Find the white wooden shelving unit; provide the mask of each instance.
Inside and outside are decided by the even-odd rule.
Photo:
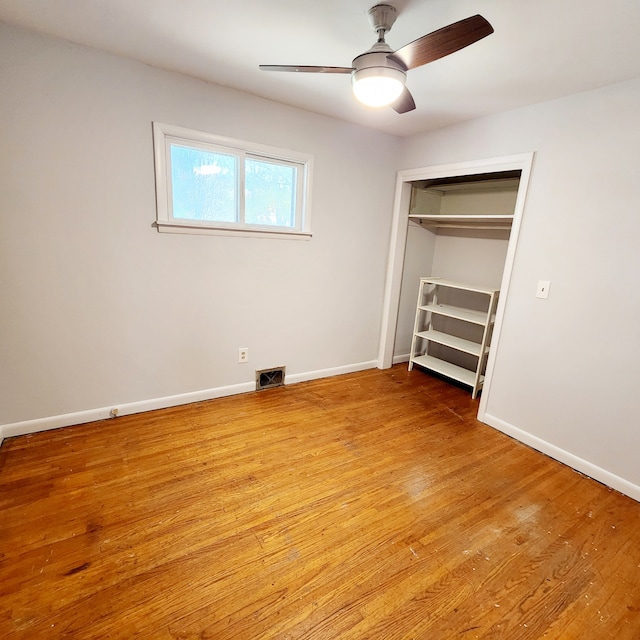
[[[409,371],[415,364],[472,387],[472,399],[476,397],[484,382],[483,370],[488,354],[499,290],[473,286],[436,277],[422,277],[420,281],[414,328],[409,363]],[[446,289],[475,294],[480,294],[480,298],[486,300],[482,311],[441,303],[440,299],[446,296]],[[478,331],[482,336],[479,342],[458,336],[451,328],[434,328],[438,323],[438,319],[448,318],[479,327]],[[432,354],[432,345],[440,345],[473,356],[476,369],[469,369]]]

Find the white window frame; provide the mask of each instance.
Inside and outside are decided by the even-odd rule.
[[[257,237],[274,237],[296,239],[309,239],[311,235],[311,182],[313,163],[313,155],[221,136],[168,124],[153,122],[154,156],[155,161],[157,228],[159,232],[168,233],[222,235]],[[237,158],[238,167],[241,174],[238,192],[238,222],[193,220],[172,218],[172,193],[170,155],[170,144],[179,145],[233,155]],[[295,223],[293,227],[249,224],[244,222],[244,161],[247,158],[297,167]]]

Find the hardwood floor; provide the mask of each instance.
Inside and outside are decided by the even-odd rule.
[[[0,630],[1,638],[344,639],[635,639],[640,638],[640,504],[579,474],[476,421],[477,403],[463,390],[401,365],[385,371],[374,370],[5,440],[0,452]]]

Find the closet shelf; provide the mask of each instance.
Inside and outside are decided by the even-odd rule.
[[[409,213],[409,219],[425,227],[440,228],[462,228],[485,229],[511,229],[513,219],[513,215],[467,215],[463,214],[455,215],[431,214]]]
[[[418,181],[412,184],[411,199],[408,214],[410,220],[427,228],[510,230],[512,225],[519,184],[519,174],[510,173],[492,177],[484,175],[451,177],[446,179]]]

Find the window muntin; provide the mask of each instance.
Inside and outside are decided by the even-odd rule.
[[[249,235],[279,235],[291,237],[310,237],[310,177],[312,157],[305,154],[235,140],[173,126],[154,123],[154,139],[156,162],[157,222],[158,230],[182,233],[219,233]]]

